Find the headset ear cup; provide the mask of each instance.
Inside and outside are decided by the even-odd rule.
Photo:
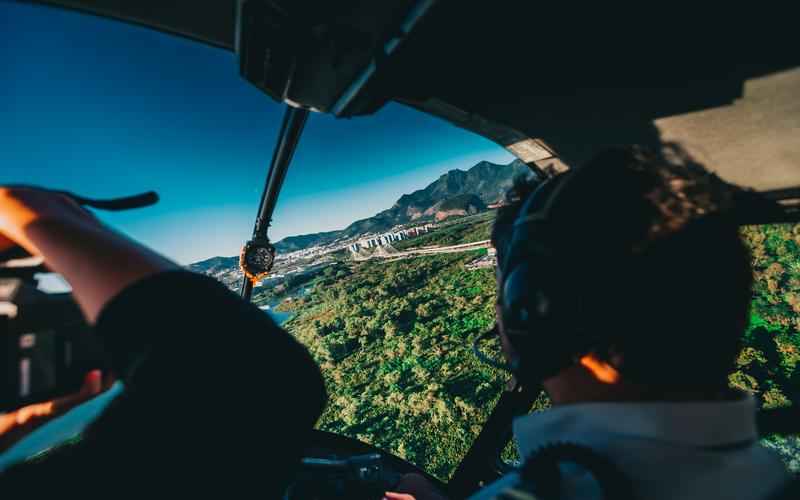
[[[500,297],[503,331],[516,354],[516,358],[512,362],[518,375],[529,383],[538,383],[575,362],[574,358],[584,350],[587,340],[581,327],[583,323],[577,290],[573,289],[574,281],[571,277],[576,271],[574,252],[557,244],[563,241],[563,235],[553,227],[549,215],[555,198],[565,185],[568,174],[546,181],[528,197],[522,205],[513,225],[513,232],[505,252],[507,256],[502,263],[500,275],[502,282]]]
[[[516,266],[504,281],[502,291],[502,321],[505,332],[517,358],[512,363],[521,377],[529,381],[540,382],[574,363],[574,359],[586,348],[585,343],[589,340],[581,328],[582,321],[580,309],[577,305],[575,291],[570,289],[569,273],[552,258],[547,258],[543,255],[530,255],[526,261]]]
[[[564,332],[556,329],[565,325],[557,325],[557,319],[553,315],[553,299],[550,294],[552,287],[548,285],[552,275],[545,266],[535,265],[530,255],[527,261],[515,267],[504,281],[502,293],[503,307],[503,325],[509,341],[517,356],[512,362],[516,372],[526,379],[540,382],[543,378],[552,375],[569,363],[570,359],[562,360],[551,355],[553,348],[558,345]]]
[[[531,321],[531,314],[539,315],[543,312],[546,313],[548,299],[541,290],[533,291],[530,276],[530,263],[522,263],[516,267],[504,281],[502,293],[503,303],[503,323],[509,331],[530,331]],[[532,304],[530,293],[534,292],[540,304]]]

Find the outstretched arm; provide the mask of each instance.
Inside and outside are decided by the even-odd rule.
[[[0,252],[15,244],[21,246],[34,255],[41,255],[52,270],[62,275],[72,286],[74,296],[90,323],[94,323],[105,305],[122,290],[137,281],[160,272],[179,268],[176,264],[141,245],[107,228],[89,213],[65,196],[48,191],[29,188],[0,187]]]
[[[230,497],[247,496],[258,490],[264,498],[280,498],[326,401],[323,379],[308,351],[263,312],[211,278],[182,270],[174,263],[108,229],[67,198],[37,190],[0,188],[0,241],[0,250],[15,243],[40,256],[72,285],[74,295],[108,354],[113,372],[125,381],[125,390],[87,430],[87,437],[76,452],[50,459],[47,471],[30,471],[33,466],[22,465],[4,474],[2,484],[11,491],[19,484],[31,489],[30,477],[68,476],[67,472],[92,471],[92,487],[104,494],[121,485],[150,494],[153,485],[179,490],[184,497],[189,490],[208,493],[212,487],[224,488]],[[39,496],[62,491],[59,481],[38,481],[34,485]],[[131,481],[132,472],[147,481]]]

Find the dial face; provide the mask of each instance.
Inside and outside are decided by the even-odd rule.
[[[273,259],[273,255],[269,248],[261,246],[251,247],[246,254],[246,262],[249,268],[253,271],[260,273],[269,271],[272,265]]]

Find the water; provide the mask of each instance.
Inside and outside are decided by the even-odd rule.
[[[276,311],[271,308],[267,309],[263,309],[266,313],[270,315],[277,325],[281,326],[292,317],[293,313],[291,312],[286,312]]]

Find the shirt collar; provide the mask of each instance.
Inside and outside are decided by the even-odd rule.
[[[570,441],[592,446],[591,441],[600,436],[616,435],[622,438],[644,439],[669,442],[678,445],[702,448],[723,447],[758,440],[754,400],[751,395],[739,394],[735,399],[716,401],[680,402],[594,403],[586,403],[557,406],[549,410],[520,417],[513,422],[514,433],[522,456],[526,457],[542,445],[559,441]]]

